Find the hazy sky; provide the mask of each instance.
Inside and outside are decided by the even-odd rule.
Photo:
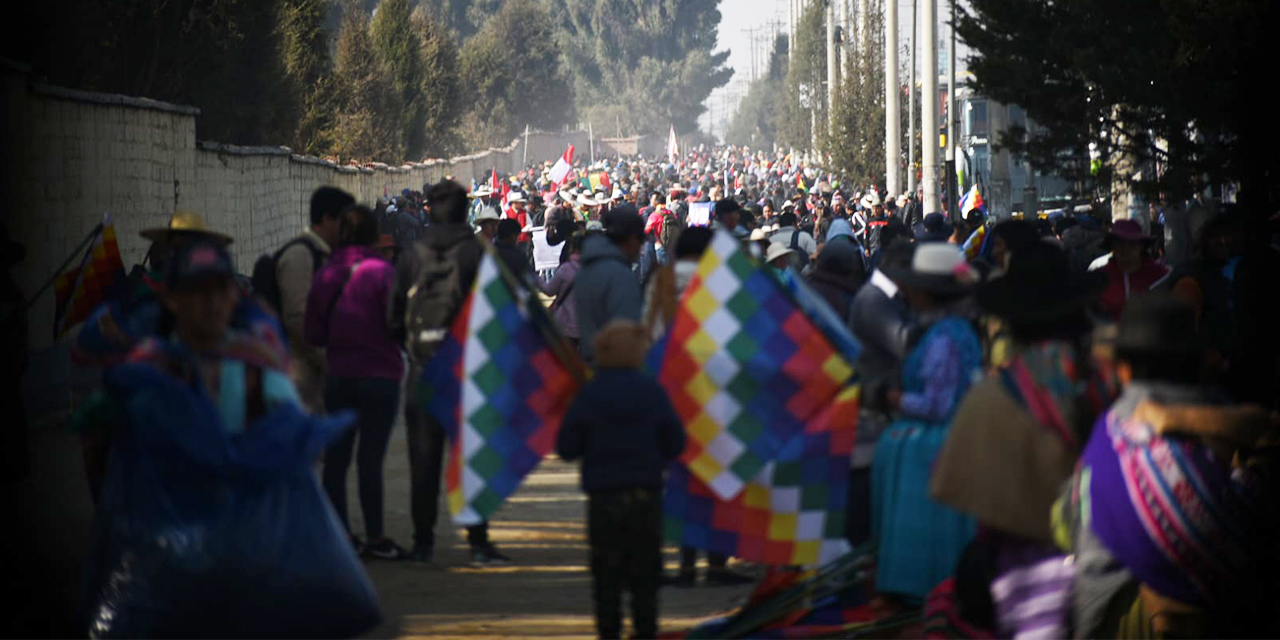
[[[751,71],[750,29],[768,29],[770,21],[776,20],[779,32],[786,33],[788,0],[720,0],[719,7],[721,18],[718,34],[718,50],[730,50],[728,65],[736,71],[728,85],[712,93],[706,103],[708,109],[701,120],[702,129],[720,134],[736,105],[735,98],[745,94]],[[912,6],[917,0],[896,0],[898,4],[900,46],[909,46],[912,35]],[[938,32],[942,32],[949,17],[948,0],[936,0],[939,20]],[[957,52],[959,69],[965,68],[962,59],[966,52],[962,44]],[[754,35],[767,43],[769,39],[758,32]],[[945,50],[939,49],[939,55],[945,55]],[[856,0],[851,3],[856,6]]]

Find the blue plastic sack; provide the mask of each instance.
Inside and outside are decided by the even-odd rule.
[[[107,374],[108,389],[126,406],[127,426],[116,439],[97,516],[95,546],[88,561],[79,619],[92,637],[352,637],[374,628],[381,619],[375,591],[311,468],[325,447],[354,421],[350,415],[326,418],[308,416],[292,404],[280,405],[241,434],[230,435],[220,426],[217,411],[206,395],[147,365],[121,365]]]

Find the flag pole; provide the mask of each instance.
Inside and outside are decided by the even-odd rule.
[[[50,278],[43,284],[26,304],[26,308],[30,309],[34,304],[53,284],[60,275],[65,272],[72,262],[77,256],[82,254],[83,250],[102,232],[104,226],[104,222],[99,222],[80,243],[67,257]]]
[[[594,165],[595,159],[594,148],[593,125],[589,120],[588,124],[589,132],[589,143],[590,149],[591,161]]]
[[[526,124],[526,127],[524,135],[524,148],[521,170],[525,169],[528,165],[527,161],[528,151],[529,137],[530,129],[529,124]]]

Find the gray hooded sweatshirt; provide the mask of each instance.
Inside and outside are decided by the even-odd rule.
[[[619,249],[603,235],[594,235],[585,239],[581,252],[581,269],[576,279],[574,292],[580,338],[580,351],[586,361],[592,361],[591,342],[597,332],[609,322],[619,318],[640,322],[644,294],[629,262]]]

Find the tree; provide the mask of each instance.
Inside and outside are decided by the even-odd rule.
[[[847,49],[834,108],[833,129],[821,136],[822,147],[830,159],[832,169],[858,186],[882,183],[885,169],[885,115],[883,38],[869,34],[882,34],[883,17],[878,6],[873,6],[867,17],[868,38]],[[905,95],[900,96],[904,120],[907,112]]]
[[[502,4],[502,0],[421,0],[419,7],[430,14],[450,31],[458,41],[464,42],[474,36],[480,29],[488,18],[498,12]]]
[[[704,103],[711,91],[728,83],[733,71],[724,66],[729,52],[715,52],[720,13],[715,0],[617,0],[605,3],[594,0],[565,0],[551,3],[565,57],[572,74],[578,105],[596,130],[613,131],[619,121],[626,122],[626,132],[665,136],[671,124],[681,133],[696,131],[698,117],[705,111]]]
[[[420,94],[423,108],[421,125],[422,155],[429,157],[448,157],[451,153],[460,150],[461,140],[459,125],[463,111],[459,70],[459,53],[455,41],[442,22],[438,21],[420,5],[413,13],[412,22],[421,44],[418,54],[421,65]]]
[[[508,144],[526,124],[537,128],[554,129],[574,120],[573,95],[554,38],[554,28],[547,10],[533,0],[509,0],[484,25],[478,33],[464,44],[460,53],[461,76],[471,108],[464,118],[464,128],[468,143],[474,148]]]
[[[332,84],[331,80],[332,62],[329,55],[330,31],[324,26],[331,7],[329,0],[284,0],[279,8],[277,23],[280,51],[287,86],[278,94],[291,105],[290,111],[297,114],[296,125],[293,129],[290,144],[297,152],[319,155],[328,151],[330,144],[325,137],[331,121],[333,109]]]
[[[795,46],[792,50],[783,92],[779,99],[778,119],[775,125],[781,145],[801,149],[811,149],[813,145],[812,125],[815,111],[820,122],[825,120],[825,89],[826,71],[825,6],[819,2],[812,2],[804,9],[796,29],[797,36]]]
[[[1091,180],[1090,147],[1103,159],[1126,155],[1158,170],[1114,177],[1148,197],[1163,193],[1179,199],[1212,184],[1239,182],[1243,199],[1270,213],[1280,198],[1280,154],[1275,153],[1279,139],[1267,106],[1253,88],[1269,78],[1274,45],[1267,26],[1280,19],[1280,6],[1267,0],[1232,0],[1208,3],[1191,0],[1076,0],[1050,3],[1039,0],[970,0],[970,9],[957,16],[957,33],[976,52],[970,63],[976,91],[998,102],[1021,105],[1036,125],[1031,134],[1017,127],[1000,138],[1000,144],[1029,159],[1038,171],[1054,171],[1079,180]],[[1108,172],[1101,172],[1103,189]]]
[[[335,59],[335,100],[337,104],[330,134],[334,153],[345,159],[397,162],[404,157],[404,145],[401,95],[394,83],[390,70],[374,52],[368,17],[355,3],[348,3],[344,8],[343,21],[337,44]]]
[[[403,109],[401,116],[402,131],[407,157],[418,158],[422,150],[425,115],[425,107],[422,94],[422,66],[420,37],[411,23],[411,9],[409,0],[381,0],[372,20],[371,33],[373,49],[380,62],[389,70]]]

